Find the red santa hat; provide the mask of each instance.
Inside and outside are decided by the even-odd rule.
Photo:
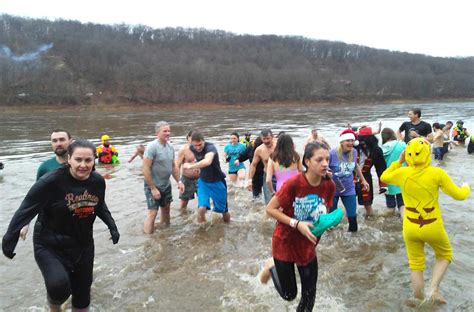
[[[340,136],[339,137],[339,142],[342,142],[348,140],[354,140],[354,146],[357,146],[359,143],[358,139],[357,141],[358,136],[357,135],[353,130],[348,128],[341,132]]]
[[[360,128],[358,132],[358,135],[361,136],[369,136],[373,134],[372,128],[367,126]]]

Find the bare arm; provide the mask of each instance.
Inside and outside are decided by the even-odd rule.
[[[266,183],[271,194],[275,194],[275,190],[273,188],[272,178],[274,174],[274,161],[270,158],[269,158],[266,169],[266,179],[265,183]]]
[[[404,136],[401,132],[400,129],[397,129],[396,134],[397,138],[399,141],[403,141],[404,140]]]
[[[209,152],[207,153],[206,153],[204,158],[200,161],[192,164],[188,163],[183,164],[183,168],[188,169],[201,169],[207,167],[211,165],[215,154],[214,152]]]
[[[143,167],[142,171],[144,176],[144,179],[147,184],[151,190],[156,190],[157,188],[153,180],[151,170],[153,160],[146,157],[143,160]]]
[[[184,145],[178,152],[175,159],[174,165],[178,168],[178,171],[181,175],[182,168],[183,162],[184,164],[185,156],[185,150]]]

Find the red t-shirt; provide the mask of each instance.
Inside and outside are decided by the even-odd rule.
[[[335,185],[333,181],[329,179],[323,179],[318,186],[311,186],[303,173],[299,174],[287,180],[283,186],[276,195],[281,207],[282,212],[288,216],[301,221],[307,221],[312,222],[322,214],[327,213],[327,210],[332,207],[333,200],[335,192]],[[298,265],[306,265],[316,257],[315,245],[297,230],[284,223],[277,222],[272,238],[272,253],[274,258],[283,261],[296,263]]]

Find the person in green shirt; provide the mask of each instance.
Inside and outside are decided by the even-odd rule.
[[[65,130],[61,129],[53,129],[51,136],[51,145],[55,156],[41,163],[37,171],[36,180],[39,180],[42,176],[48,172],[55,170],[63,166],[67,161],[68,156],[67,151],[68,147],[71,142],[71,136],[69,132]],[[28,231],[29,225],[25,225],[20,232],[20,237],[25,241]]]

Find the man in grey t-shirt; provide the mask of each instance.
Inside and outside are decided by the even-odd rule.
[[[166,225],[170,225],[170,204],[172,200],[172,193],[170,179],[171,174],[179,185],[180,192],[184,192],[184,186],[179,179],[179,171],[174,161],[175,155],[174,148],[168,143],[170,135],[170,127],[168,123],[160,120],[155,127],[157,139],[148,144],[144,153],[143,164],[143,172],[145,183],[144,188],[147,201],[148,211],[147,216],[144,222],[144,233],[149,234],[154,233],[154,224],[158,210],[160,207],[160,224]]]

